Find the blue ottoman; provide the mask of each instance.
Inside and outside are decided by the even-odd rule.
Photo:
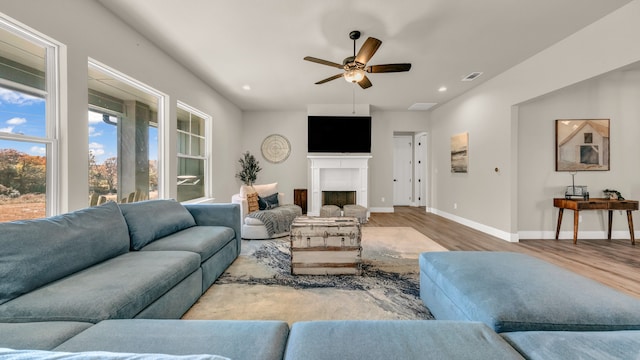
[[[508,252],[489,252],[455,251],[422,253],[419,258],[420,272],[420,297],[436,319],[480,321],[488,325],[497,332],[520,331],[591,331],[640,330],[640,300],[599,283],[539,259],[524,254]]]
[[[524,359],[508,343],[484,324],[476,322],[429,321],[419,320],[346,320],[344,321],[323,321],[297,322],[292,325],[284,359],[289,360],[382,359],[422,360],[435,359],[449,360],[480,359]]]
[[[504,333],[500,334],[516,349],[529,360],[547,360],[552,359],[573,360],[636,359],[640,358],[640,331],[617,331],[595,332],[569,332],[557,331],[551,332],[530,331],[526,332]]]

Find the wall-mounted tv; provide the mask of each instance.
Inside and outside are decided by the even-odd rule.
[[[371,116],[308,116],[308,153],[371,153]]]

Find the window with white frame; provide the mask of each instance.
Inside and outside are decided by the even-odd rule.
[[[57,151],[58,103],[58,69],[59,45],[29,30],[7,18],[0,16],[0,222],[39,218],[57,214],[59,210],[58,194]]]
[[[93,206],[109,201],[124,203],[161,198],[159,177],[160,155],[159,121],[161,117],[165,96],[155,90],[104,65],[92,60],[89,63],[89,99],[88,121],[89,145],[88,163],[89,169],[89,194],[88,205]]]
[[[207,148],[207,128],[211,122],[211,117],[183,103],[178,102],[177,113],[177,200],[182,202],[202,198],[209,197],[208,190],[210,181],[207,170],[209,167],[209,158]]]

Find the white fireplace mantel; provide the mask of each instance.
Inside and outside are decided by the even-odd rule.
[[[356,191],[356,203],[366,208],[368,207],[368,160],[372,157],[368,155],[307,155],[309,161],[310,171],[310,188],[308,214],[311,216],[319,216],[322,203],[322,191]]]

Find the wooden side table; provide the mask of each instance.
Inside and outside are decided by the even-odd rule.
[[[553,198],[554,207],[559,208],[558,220],[555,239],[558,239],[561,226],[562,218],[564,209],[569,209],[574,210],[573,243],[576,244],[577,240],[579,217],[579,211],[584,210],[608,210],[608,239],[611,239],[613,210],[625,210],[627,214],[628,225],[631,239],[631,244],[635,246],[635,241],[632,212],[639,209],[639,202],[634,200],[614,200],[602,198],[594,198],[587,200],[580,200],[560,198]]]
[[[302,214],[307,214],[307,189],[294,189],[294,204],[300,206],[302,209]]]

